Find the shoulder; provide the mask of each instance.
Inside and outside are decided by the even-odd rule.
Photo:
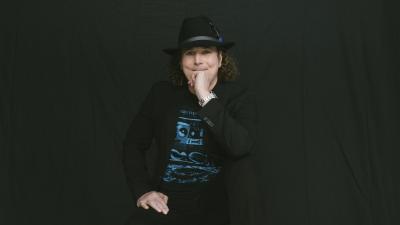
[[[184,91],[185,91],[183,87],[175,86],[172,82],[163,80],[162,81],[158,81],[154,83],[151,87],[149,94],[150,97],[154,103],[158,107],[165,107],[172,102],[174,102],[179,101],[180,97]]]
[[[244,85],[235,81],[225,81],[221,82],[217,90],[217,95],[219,94],[228,98],[232,98],[234,99],[243,97],[247,96],[251,93],[248,88]]]
[[[171,82],[164,80],[160,80],[162,81],[158,81],[154,83],[153,84],[151,88],[151,90],[156,91],[165,90],[173,88],[173,86]]]
[[[161,80],[163,81],[158,81],[152,84],[154,85],[151,86],[150,93],[153,95],[159,96],[160,95],[169,95],[167,94],[173,92],[176,88],[171,82],[166,80]]]

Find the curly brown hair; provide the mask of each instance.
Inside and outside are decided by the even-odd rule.
[[[218,49],[218,52],[221,52],[222,58],[221,66],[218,71],[218,79],[220,79],[226,81],[231,81],[236,79],[239,74],[239,72],[237,66],[236,60],[223,49]],[[169,70],[169,77],[171,82],[176,86],[183,86],[186,82],[186,78],[180,66],[181,61],[182,57],[182,50],[171,57],[168,70]]]

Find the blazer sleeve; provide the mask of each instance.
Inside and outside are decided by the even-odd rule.
[[[154,85],[145,99],[142,103],[138,112],[132,121],[127,131],[123,144],[123,148],[122,161],[129,188],[136,200],[145,193],[154,190],[154,188],[150,181],[150,177],[146,163],[146,151],[150,148],[154,135],[154,122],[152,117],[153,113],[154,97]]]
[[[257,110],[254,98],[248,92],[243,91],[239,96],[234,98],[230,101],[232,105],[226,107],[218,98],[212,99],[200,110],[199,114],[203,120],[208,126],[217,142],[225,149],[227,155],[234,158],[239,158],[251,153],[251,150],[254,143],[256,134]]]

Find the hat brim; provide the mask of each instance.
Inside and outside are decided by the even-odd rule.
[[[214,46],[218,48],[222,48],[222,49],[226,50],[234,46],[236,44],[233,42],[222,42],[224,43],[219,42],[202,40],[200,41],[195,41],[186,43],[174,48],[169,48],[163,49],[163,52],[170,55],[174,55],[183,49],[185,49],[195,47],[210,47]]]

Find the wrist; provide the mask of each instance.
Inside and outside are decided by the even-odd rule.
[[[211,99],[216,98],[217,98],[216,94],[215,93],[211,91],[211,92],[208,93],[205,97],[201,98],[199,98],[199,100],[198,104],[202,107],[204,107]]]
[[[202,94],[201,94],[199,98],[197,99],[200,101],[206,98],[208,97],[206,96],[208,96],[212,93],[210,92]]]
[[[196,94],[199,101],[202,99],[203,99],[208,96],[211,92],[212,91],[204,90],[200,90],[202,91],[197,91],[197,94]]]

